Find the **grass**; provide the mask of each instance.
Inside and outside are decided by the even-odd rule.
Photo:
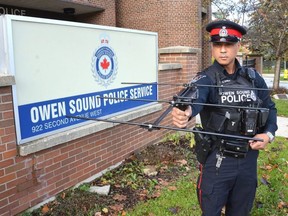
[[[287,143],[288,143],[287,139],[281,137],[277,137],[274,142],[265,151],[261,151],[258,160],[258,187],[255,201],[251,216],[261,216],[265,215],[274,216],[287,216],[288,212],[288,202],[287,204],[288,196],[288,162],[287,158],[288,152]],[[141,216],[145,215],[150,216],[168,216],[172,215],[187,216],[199,216],[201,213],[198,204],[196,192],[196,176],[198,176],[198,171],[195,167],[195,170],[191,170],[189,176],[184,177],[175,183],[177,189],[172,191],[167,188],[162,192],[160,197],[154,200],[150,200],[147,202],[138,204],[134,209],[126,213],[127,216]]]
[[[274,74],[274,71],[272,69],[264,68],[262,72],[264,74]],[[288,78],[285,77],[284,79],[284,69],[281,69],[280,76],[280,81],[288,81]]]
[[[195,186],[196,179],[196,175],[197,171],[195,169],[190,175],[182,178],[177,182],[175,184],[176,190],[170,190],[166,187],[162,192],[160,197],[156,199],[147,201],[149,202],[138,204],[131,212],[127,212],[125,216],[144,216],[142,215],[165,216],[175,215],[182,216],[197,215],[201,215],[201,212],[199,208],[197,199],[196,194],[196,184]]]
[[[277,110],[277,115],[279,116],[288,117],[288,100],[274,99],[272,100],[275,102]]]
[[[274,69],[270,68],[266,68],[268,67],[262,69],[262,73],[266,74],[270,74],[274,73]],[[284,68],[281,68],[280,73],[283,74],[284,72]]]
[[[281,137],[277,137],[274,143],[269,145],[265,151],[261,151],[258,161],[258,175],[259,183],[255,202],[255,206],[252,212],[252,215],[257,216],[267,215],[274,216],[283,216],[288,214],[288,202],[287,204],[288,196],[288,165],[287,156],[288,154],[287,139]]]

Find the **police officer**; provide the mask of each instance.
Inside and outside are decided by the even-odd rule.
[[[184,112],[174,106],[172,112],[173,124],[181,128],[186,127],[190,118],[195,116],[200,113],[202,126],[204,130],[214,132],[237,135],[248,136],[262,139],[263,141],[248,141],[216,136],[211,136],[211,146],[210,151],[205,163],[200,164],[200,173],[197,186],[197,193],[199,202],[203,216],[220,216],[224,206],[226,216],[244,216],[248,215],[252,208],[257,185],[257,164],[258,150],[265,149],[269,142],[272,142],[277,128],[276,120],[277,114],[275,106],[270,97],[269,91],[262,90],[268,88],[263,78],[253,69],[241,66],[236,58],[237,53],[239,50],[241,37],[246,33],[246,29],[236,23],[226,20],[220,20],[209,23],[206,28],[210,35],[212,54],[215,60],[211,66],[199,73],[192,81],[198,84],[213,85],[215,87],[202,87],[198,85],[199,93],[199,98],[194,102],[222,105],[220,108],[208,106],[196,105],[191,105]],[[227,105],[250,107],[256,107],[267,108],[264,112],[247,108],[230,108]],[[261,90],[255,90],[257,88]]]

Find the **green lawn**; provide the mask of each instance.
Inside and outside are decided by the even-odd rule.
[[[260,152],[260,156],[258,160],[258,175],[259,183],[257,192],[256,197],[255,206],[252,212],[252,215],[259,216],[265,215],[276,216],[288,216],[288,165],[288,139],[281,137],[276,137],[275,141],[269,145],[268,149]]]
[[[273,99],[274,103],[275,102],[277,110],[277,115],[280,116],[288,117],[288,100]]]
[[[272,69],[268,69],[266,68],[265,70],[265,67],[262,71],[263,74],[274,74],[274,71]],[[280,80],[283,81],[288,81],[288,79],[286,76],[284,79],[284,69],[281,69],[280,76]]]

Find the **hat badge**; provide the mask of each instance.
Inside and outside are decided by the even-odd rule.
[[[219,30],[219,36],[222,37],[227,37],[228,36],[228,32],[226,28],[226,26],[222,26],[222,29]]]

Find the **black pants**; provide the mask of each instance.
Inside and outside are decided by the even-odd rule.
[[[199,168],[201,172],[199,176],[197,190],[198,200],[202,210],[202,216],[221,216],[221,209],[225,206],[226,211],[225,216],[248,216],[252,208],[257,186],[257,165],[258,151],[250,150],[245,158],[240,159],[229,157],[224,158],[218,171],[216,169],[216,155],[219,149],[215,149],[209,156],[206,162],[207,163]]]

